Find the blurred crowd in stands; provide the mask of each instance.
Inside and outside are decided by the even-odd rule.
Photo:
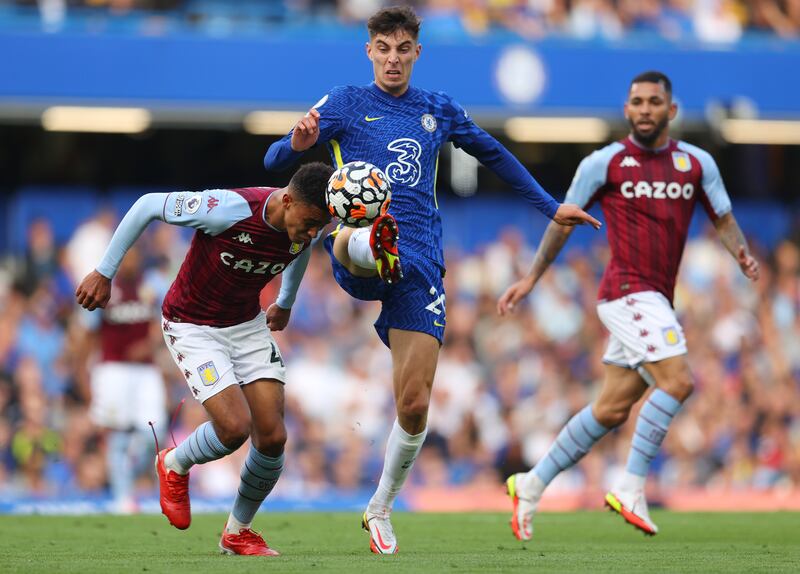
[[[785,38],[796,38],[800,33],[800,0],[419,0],[405,4],[414,5],[424,20],[425,38],[459,38],[480,37],[492,32],[509,33],[532,40],[546,36],[562,36],[583,39],[600,38],[615,40],[632,33],[641,33],[673,40],[698,40],[706,42],[734,42],[748,32],[763,32]],[[238,0],[232,3],[221,0],[5,0],[6,4],[38,9],[46,29],[56,31],[72,17],[87,17],[143,18],[141,31],[148,33],[168,33],[171,25],[184,25],[219,35],[258,31],[271,26],[289,26],[308,23],[337,25],[361,23],[381,7],[398,3],[379,0]]]
[[[609,255],[604,240],[588,250],[569,247],[513,318],[499,318],[495,311],[496,297],[529,266],[533,253],[514,229],[506,229],[497,240],[474,253],[461,253],[454,245],[447,251],[447,332],[433,391],[428,438],[410,480],[417,486],[498,485],[507,474],[530,467],[541,457],[562,425],[595,395],[601,382],[605,333],[594,312],[597,282]],[[687,244],[675,304],[686,332],[697,389],[666,438],[665,447],[653,466],[653,484],[663,488],[690,486],[741,489],[800,488],[800,243],[790,236],[770,253],[760,252],[764,270],[760,282],[749,285],[711,231]],[[0,495],[67,495],[108,492],[107,438],[87,417],[90,389],[88,375],[98,350],[87,346],[86,326],[72,296],[77,282],[99,260],[117,221],[113,213],[102,212],[78,228],[66,245],[55,244],[50,223],[42,218],[30,224],[25,257],[5,256],[0,271]],[[315,249],[287,330],[276,334],[288,368],[286,413],[289,432],[285,471],[277,492],[322,493],[333,487],[346,490],[371,487],[379,475],[385,438],[394,418],[389,354],[371,329],[379,305],[352,300],[334,283],[326,254]],[[633,422],[606,437],[579,466],[558,478],[553,490],[578,491],[606,486],[624,466]],[[156,222],[139,240],[144,268],[152,285],[168,286],[188,246],[185,230]],[[170,414],[186,398],[173,429],[179,441],[206,418],[172,361],[159,334],[153,340],[157,363],[166,378]],[[244,448],[234,456],[192,470],[195,494],[229,496],[236,489]],[[150,444],[143,455],[147,462],[139,480],[140,491],[152,494],[155,487],[151,464],[155,446]],[[265,305],[274,300],[277,285],[269,285],[262,297]]]

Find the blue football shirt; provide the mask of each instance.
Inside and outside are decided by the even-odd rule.
[[[443,267],[442,224],[436,196],[436,180],[438,157],[441,148],[448,140],[472,155],[496,173],[549,218],[554,217],[558,204],[499,142],[475,124],[464,109],[447,94],[411,87],[399,97],[388,94],[373,83],[366,86],[336,86],[314,106],[320,114],[320,142],[326,142],[336,167],[352,161],[367,161],[382,169],[392,183],[392,200],[389,211],[396,219],[400,230],[399,247],[401,254],[412,252],[431,259]],[[264,162],[266,169],[285,169],[300,156],[291,149],[291,132],[268,149]]]

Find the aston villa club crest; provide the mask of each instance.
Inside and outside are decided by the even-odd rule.
[[[677,345],[680,341],[680,337],[677,330],[674,327],[662,328],[662,333],[664,340],[667,345],[672,346]]]
[[[299,253],[304,248],[304,244],[302,243],[293,242],[290,247],[289,252],[290,254],[294,255]]]
[[[198,367],[197,370],[202,382],[206,386],[212,386],[219,380],[219,376],[214,364],[212,360],[208,362],[203,364]]]
[[[687,172],[691,171],[691,161],[688,154],[684,152],[672,152],[673,166],[674,164],[675,169],[681,172]]]

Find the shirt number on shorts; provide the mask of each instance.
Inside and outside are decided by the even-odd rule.
[[[280,363],[281,367],[285,367],[284,362],[275,344],[273,342],[271,345],[271,355],[269,360],[271,364],[276,363]]]

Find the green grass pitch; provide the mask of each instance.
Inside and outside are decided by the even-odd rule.
[[[657,572],[800,572],[800,513],[680,513],[656,511],[652,515],[662,532],[654,538],[646,538],[613,514],[604,512],[544,513],[536,517],[535,539],[525,545],[512,538],[505,514],[485,513],[446,514],[396,513],[392,520],[401,546],[397,556],[376,556],[369,553],[367,535],[359,529],[359,513],[260,513],[254,526],[263,532],[269,544],[284,553],[280,558],[231,557],[218,554],[217,543],[224,515],[196,515],[189,531],[177,531],[161,516],[0,516],[0,572],[78,572],[82,574],[118,572],[222,573],[277,572],[459,572],[643,572],[649,574]]]

